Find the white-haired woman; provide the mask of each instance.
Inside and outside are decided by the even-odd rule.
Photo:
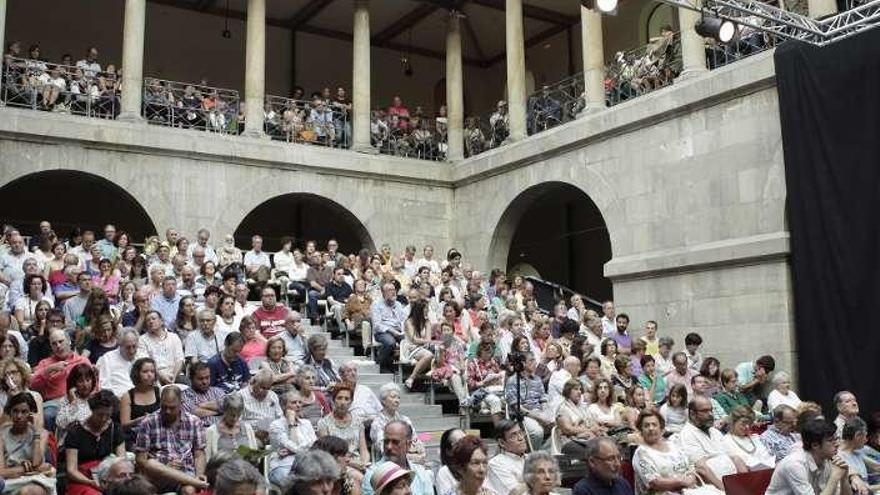
[[[370,433],[374,448],[381,449],[383,442],[385,425],[393,421],[401,421],[407,423],[413,431],[413,437],[412,446],[408,454],[408,459],[412,462],[423,464],[426,458],[426,453],[424,445],[418,438],[418,436],[411,419],[399,412],[401,397],[401,391],[398,385],[394,383],[387,383],[380,388],[379,397],[383,407],[371,424]]]
[[[244,404],[240,393],[234,393],[225,396],[222,403],[223,416],[219,422],[206,429],[206,457],[210,460],[217,451],[235,451],[239,446],[244,445],[257,450],[258,445],[254,430],[249,424],[241,421],[241,417],[244,410]]]
[[[332,491],[336,481],[340,476],[341,472],[339,465],[330,454],[321,450],[307,450],[297,455],[297,461],[290,472],[289,485],[285,495],[326,495]]]
[[[802,401],[795,392],[791,390],[791,377],[786,371],[777,371],[772,378],[773,389],[768,395],[768,409],[771,413],[778,405],[787,405],[795,409],[798,409]]]
[[[559,466],[555,458],[549,453],[545,451],[536,451],[527,455],[525,459],[523,471],[523,484],[511,491],[511,495],[550,495],[553,489],[561,485],[561,478]]]

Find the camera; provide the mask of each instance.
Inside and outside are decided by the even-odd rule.
[[[520,352],[516,351],[511,353],[508,357],[508,362],[511,367],[515,373],[523,373],[526,359],[526,355]]]

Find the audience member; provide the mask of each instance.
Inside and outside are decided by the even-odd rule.
[[[838,455],[838,448],[835,436],[835,426],[823,419],[811,419],[801,426],[803,448],[794,450],[777,464],[765,495],[786,495],[794,493],[813,494],[830,494],[837,493],[848,495],[852,493],[850,482],[857,474],[848,472],[848,466],[845,460]]]

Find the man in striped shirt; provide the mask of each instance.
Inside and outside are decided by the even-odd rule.
[[[241,389],[240,393],[243,401],[244,408],[242,416],[242,422],[250,424],[258,436],[265,442],[267,437],[270,424],[275,420],[283,416],[279,398],[271,389],[273,378],[271,371],[263,369],[252,377],[249,385]]]

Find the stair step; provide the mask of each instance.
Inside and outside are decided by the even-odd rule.
[[[419,422],[424,418],[437,417],[442,417],[442,405],[412,404],[404,404],[402,403],[400,407],[400,412],[409,417],[414,421]]]
[[[426,432],[441,432],[451,428],[461,428],[461,418],[458,416],[443,416],[441,417],[415,418],[411,418],[415,428],[419,433]]]

